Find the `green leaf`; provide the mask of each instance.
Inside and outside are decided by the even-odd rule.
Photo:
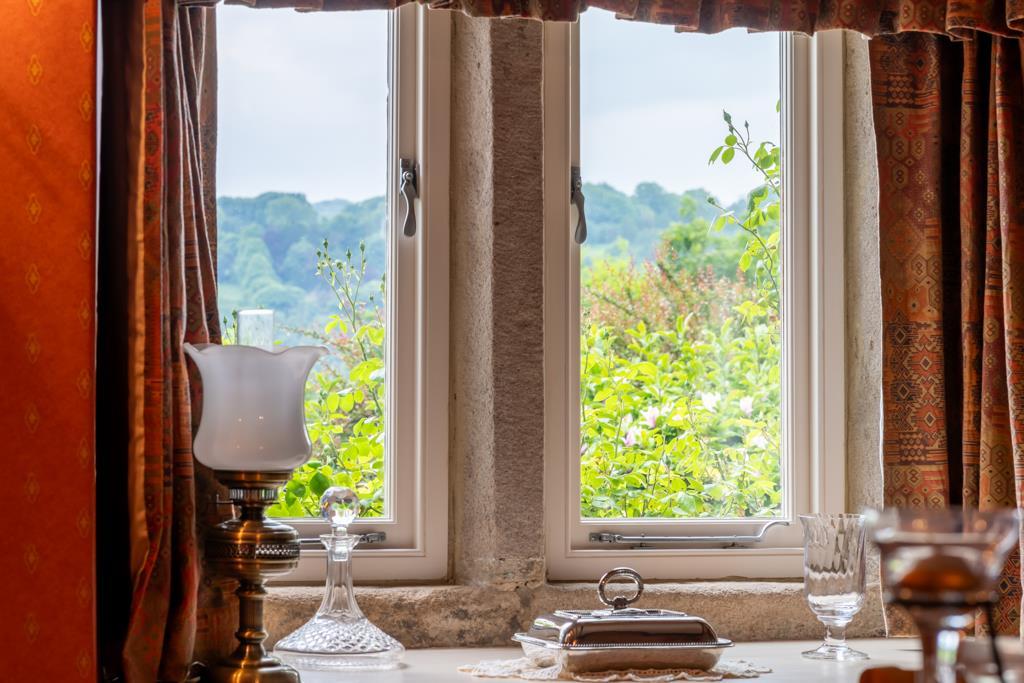
[[[726,148],[722,154],[721,157],[723,164],[729,164],[735,156],[735,150],[732,148]]]
[[[746,272],[749,268],[751,264],[752,260],[752,256],[750,252],[746,250],[741,256],[738,263],[738,266],[741,271]]]
[[[331,480],[321,472],[317,471],[310,479],[309,484],[310,489],[318,499],[331,485]]]

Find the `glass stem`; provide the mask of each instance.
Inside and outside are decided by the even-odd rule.
[[[846,635],[847,626],[849,622],[826,622],[826,632],[824,641],[826,645],[833,648],[842,649],[847,648]]]
[[[955,683],[956,679],[955,667],[957,650],[959,646],[960,636],[959,632],[952,630],[925,628],[919,628],[921,637],[923,666],[916,679],[917,683]]]

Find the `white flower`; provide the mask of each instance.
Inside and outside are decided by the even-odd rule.
[[[739,404],[740,409],[747,415],[751,415],[753,408],[753,397],[746,396],[740,399]]]
[[[759,433],[749,440],[751,445],[756,448],[763,449],[768,447],[769,443],[766,437],[763,434]]]
[[[655,428],[658,418],[661,414],[661,410],[656,406],[650,406],[641,413],[642,418],[649,428]]]
[[[714,411],[721,398],[719,394],[713,393],[701,392],[701,401],[705,409],[709,411]]]
[[[623,438],[623,442],[626,447],[630,447],[637,444],[641,435],[640,429],[634,426],[629,428]]]

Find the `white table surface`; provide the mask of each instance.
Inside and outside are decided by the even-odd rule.
[[[773,672],[751,680],[769,683],[818,683],[824,681],[835,681],[841,683],[857,683],[861,670],[871,666],[897,666],[910,669],[920,665],[920,655],[916,639],[873,639],[850,641],[852,646],[869,654],[872,658],[866,662],[846,663],[829,663],[804,660],[799,653],[812,648],[819,644],[806,641],[780,641],[737,644],[723,656],[728,659],[743,659],[755,664],[771,667]],[[519,648],[491,648],[487,649],[438,649],[410,650],[405,655],[403,668],[395,671],[333,674],[308,672],[302,674],[303,683],[423,683],[428,682],[449,683],[469,683],[494,679],[478,678],[456,671],[457,666],[492,659],[508,659],[522,656]]]

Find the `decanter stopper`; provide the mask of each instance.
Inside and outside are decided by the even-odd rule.
[[[349,488],[341,487],[330,487],[322,495],[320,501],[321,516],[330,523],[333,536],[346,536],[348,527],[358,516],[360,505],[358,495]]]

